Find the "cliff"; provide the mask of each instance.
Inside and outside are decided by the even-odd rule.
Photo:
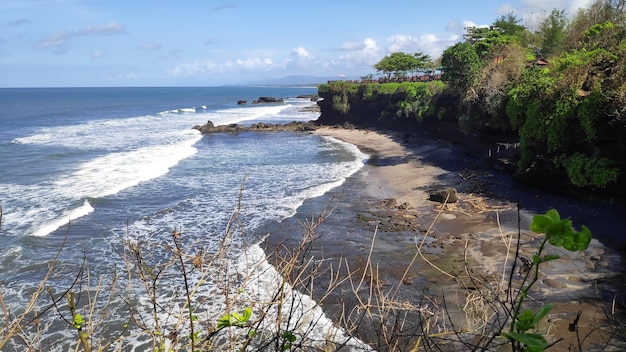
[[[626,185],[624,172],[618,180],[603,187],[580,187],[573,184],[565,169],[556,167],[541,155],[537,154],[531,166],[520,170],[519,165],[520,158],[519,137],[514,130],[495,130],[489,127],[475,124],[461,127],[459,119],[463,112],[458,110],[459,103],[441,87],[427,83],[417,83],[417,88],[413,85],[396,85],[390,87],[386,85],[333,82],[320,87],[318,94],[323,100],[319,101],[320,117],[316,122],[321,125],[351,125],[362,128],[401,131],[410,134],[422,133],[463,146],[483,163],[502,172],[508,173],[522,182],[559,191],[587,199],[622,200],[626,199]],[[623,135],[614,129],[615,134],[611,139],[615,155],[624,149],[625,143],[619,136]],[[562,153],[574,155],[577,150],[563,150]],[[606,134],[602,133],[602,144],[606,144]],[[600,126],[599,131],[607,131]]]

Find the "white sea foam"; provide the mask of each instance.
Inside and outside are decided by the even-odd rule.
[[[94,209],[89,202],[85,200],[82,206],[78,207],[78,208],[66,211],[60,216],[55,219],[40,226],[32,234],[32,236],[40,237],[45,236],[49,234],[59,228],[63,226],[67,226],[70,222],[79,218],[85,216],[94,211]]]
[[[263,329],[274,332],[281,331],[288,331],[297,336],[307,336],[305,344],[320,348],[324,346],[326,341],[338,344],[344,344],[352,350],[365,351],[373,351],[370,347],[358,339],[349,337],[344,330],[336,326],[326,315],[316,301],[309,296],[302,294],[287,283],[283,286],[283,278],[265,258],[265,254],[258,244],[254,244],[247,249],[247,256],[240,256],[240,261],[236,264],[241,272],[248,272],[249,282],[245,285],[244,293],[256,302],[271,302],[282,289],[284,293],[281,309],[276,305],[270,305],[263,308],[268,310],[269,316],[260,327]],[[281,326],[276,326],[276,321],[282,321]],[[278,314],[283,314],[282,319],[278,318]],[[286,315],[292,315],[291,319]]]
[[[321,137],[325,139],[341,145],[352,153],[356,157],[357,161],[361,163],[361,166],[371,157],[367,154],[362,152],[356,145],[342,141],[330,136],[323,136]]]
[[[14,143],[25,144],[43,144],[53,139],[52,134],[48,133],[40,133],[42,134],[37,134],[30,136],[17,138],[11,141]]]
[[[97,198],[115,194],[144,182],[157,178],[165,174],[182,160],[194,155],[198,150],[193,145],[202,137],[197,131],[189,130],[184,133],[188,137],[175,143],[139,148],[130,151],[109,153],[75,166],[54,180],[32,185],[2,184],[1,188],[5,210],[3,221],[12,234],[23,233],[39,236],[44,236],[74,220],[86,215],[93,211],[88,202],[76,209],[66,210],[78,201],[90,198]]]
[[[257,242],[246,247],[245,254],[229,253],[228,262],[215,263],[203,273],[195,272],[187,275],[188,284],[194,289],[191,297],[194,314],[204,320],[196,328],[204,323],[212,326],[225,314],[232,312],[240,312],[253,301],[251,321],[262,318],[262,323],[256,327],[258,338],[250,341],[252,347],[259,343],[262,336],[288,331],[298,337],[298,344],[312,349],[321,348],[328,343],[345,344],[346,351],[374,351],[359,339],[349,336],[345,330],[336,326],[314,299],[296,290],[288,283],[283,284],[283,277],[267,260],[264,252]],[[160,285],[155,297],[161,307],[168,307],[166,311],[156,313],[160,328],[166,332],[174,328],[173,324],[177,324],[177,317],[184,317],[188,314],[185,307],[185,298],[180,293],[182,282],[175,282],[169,285]],[[138,300],[133,308],[147,327],[156,327],[155,315],[152,309],[153,303],[146,295],[141,293],[142,287],[138,284],[136,293]],[[143,350],[151,341],[142,340],[139,336],[144,335],[138,330],[135,338],[131,333],[127,342],[133,350]],[[233,329],[231,337],[239,335],[238,341],[242,343],[248,336],[245,329]],[[180,336],[187,336],[190,331],[188,323],[174,326]],[[177,277],[176,268],[171,267],[166,276]],[[277,292],[282,292],[282,303],[276,302]],[[171,347],[171,340],[165,340],[167,349]]]
[[[29,136],[19,137],[12,140],[13,143],[55,146],[62,146],[73,149],[86,150],[122,150],[139,146],[163,144],[164,141],[189,138],[192,133],[190,126],[206,123],[208,119],[216,125],[222,125],[252,121],[265,117],[269,123],[282,111],[293,106],[289,104],[282,105],[262,106],[235,108],[210,111],[200,108],[184,108],[162,112],[156,115],[150,115],[119,119],[106,119],[90,121],[83,124],[69,125],[47,128]]]
[[[196,153],[195,142],[201,138],[199,133],[195,139],[187,140],[175,145],[168,145],[140,148],[129,152],[111,153],[80,165],[77,170],[63,178],[56,180],[53,185],[68,195],[80,194],[84,196],[97,198],[117,193],[125,189],[166,174],[171,168],[183,159],[187,158]]]
[[[177,112],[184,113],[192,113],[196,112],[196,108],[182,108],[177,110],[179,111]]]
[[[208,120],[212,121],[216,125],[226,125],[236,123],[241,123],[245,121],[251,121],[263,118],[265,122],[271,122],[272,118],[276,118],[280,112],[290,107],[290,105],[284,104],[279,105],[246,107],[217,110],[212,112],[202,113],[197,114],[205,117],[205,121]]]
[[[280,105],[257,105],[211,111],[200,103],[188,104],[199,108],[172,109],[158,114],[125,118],[92,120],[81,124],[44,128],[32,135],[13,139],[14,143],[64,147],[50,150],[68,158],[52,157],[50,163],[60,160],[66,164],[54,171],[47,180],[33,178],[30,184],[0,184],[4,204],[3,235],[9,232],[10,236],[33,235],[26,241],[39,244],[54,238],[33,238],[48,234],[88,214],[107,228],[123,227],[118,223],[130,219],[127,229],[146,236],[168,236],[171,228],[176,227],[185,232],[185,239],[194,244],[201,243],[203,250],[212,251],[219,245],[224,227],[237,203],[241,181],[248,176],[246,188],[242,193],[241,222],[249,233],[256,231],[265,221],[282,219],[292,215],[306,199],[319,196],[340,185],[363,165],[364,155],[354,146],[331,139],[323,139],[329,143],[301,143],[308,138],[320,138],[300,135],[278,149],[259,144],[277,145],[271,136],[256,136],[248,138],[249,144],[241,151],[238,144],[247,138],[216,143],[219,138],[203,138],[190,127],[212,120],[216,125],[254,121],[274,122],[288,119],[313,119],[315,114],[301,112],[300,108],[313,103],[295,98]],[[223,315],[225,305],[217,291],[218,286],[209,279],[199,290],[198,297],[208,304],[202,305],[212,319]],[[293,291],[301,305],[297,314],[314,316],[320,336],[327,336],[327,331],[334,328],[314,301]],[[98,260],[93,269],[112,266],[115,259],[105,254],[111,252],[100,234],[95,234],[92,242],[90,233],[77,235],[82,247],[86,240]],[[256,292],[251,287],[250,294],[257,294],[268,283],[276,283],[277,274],[267,262],[250,261],[242,264],[248,271],[257,266]],[[166,276],[174,278],[162,298],[173,300],[178,276]],[[261,248],[255,245],[247,256],[265,261]],[[245,258],[242,247],[233,248],[234,260]],[[344,154],[347,149],[357,157],[351,159]],[[301,161],[299,155],[307,155],[307,161]],[[125,318],[114,316],[113,320],[120,322]],[[14,257],[22,255],[4,251]],[[233,242],[236,247],[239,239],[235,238]],[[272,152],[262,153],[268,147]],[[177,165],[184,166],[172,170]]]

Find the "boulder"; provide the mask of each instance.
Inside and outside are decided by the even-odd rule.
[[[319,96],[317,95],[312,94],[308,95],[299,95],[295,98],[304,99],[309,99],[314,102],[318,101],[319,100]]]
[[[238,100],[237,104],[240,105],[244,105],[248,102],[245,100]]]
[[[294,121],[284,124],[269,124],[261,122],[247,126],[242,126],[235,124],[215,126],[211,121],[208,121],[206,125],[200,126],[200,125],[192,127],[204,134],[221,133],[259,132],[270,132],[289,131],[293,132],[308,131],[313,131],[320,127],[313,121],[304,122],[300,121]]]
[[[457,190],[452,187],[447,187],[442,189],[436,190],[430,193],[429,200],[442,203],[453,203],[458,201],[458,197]]]
[[[258,99],[253,101],[252,104],[267,103],[284,103],[284,101],[282,98],[268,97],[259,97]]]

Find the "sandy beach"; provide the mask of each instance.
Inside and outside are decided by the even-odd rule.
[[[502,286],[508,279],[508,269],[512,263],[518,234],[517,227],[521,223],[521,257],[531,258],[539,243],[535,235],[526,230],[533,212],[529,210],[518,211],[516,202],[497,193],[512,187],[507,178],[484,168],[476,167],[476,159],[450,143],[423,136],[409,135],[396,132],[384,133],[368,130],[323,127],[315,132],[354,144],[371,157],[358,178],[340,192],[345,196],[336,198],[334,212],[320,228],[322,232],[335,235],[322,237],[316,241],[317,255],[331,261],[350,263],[350,270],[364,269],[371,248],[371,261],[377,268],[377,280],[383,287],[398,288],[398,298],[414,302],[423,301],[423,291],[434,292],[431,301],[441,303],[441,293],[454,298],[454,304],[447,305],[459,328],[472,323],[477,314],[476,307],[467,304],[468,294],[482,291],[470,277]],[[578,327],[581,334],[589,334],[586,347],[594,347],[610,335],[605,312],[618,288],[612,279],[622,266],[621,256],[595,239],[585,252],[571,253],[551,247],[546,251],[562,256],[558,260],[541,265],[540,279],[530,292],[528,303],[537,305],[541,302],[555,302],[555,307],[544,321],[541,328],[551,342],[563,338],[551,351],[567,351],[570,346],[578,346],[576,334],[567,329],[581,311]],[[443,187],[454,187],[458,192],[459,201],[446,205],[428,200],[429,192]],[[522,274],[516,272],[514,282],[518,283]],[[286,239],[276,238],[277,243]]]

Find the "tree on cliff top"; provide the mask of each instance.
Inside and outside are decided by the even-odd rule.
[[[561,53],[566,39],[566,28],[568,24],[568,19],[565,14],[564,10],[553,9],[549,15],[540,23],[539,28],[538,35],[540,43],[539,53],[543,59],[547,58],[553,55],[557,55]]]
[[[425,69],[429,66],[431,61],[430,56],[422,53],[411,54],[400,52],[395,52],[385,57],[373,66],[377,71],[387,75],[387,77],[391,77],[392,74],[396,76],[405,76],[409,72],[413,72]]]
[[[468,42],[461,42],[450,47],[444,51],[441,60],[442,71],[443,71],[442,81],[449,84],[452,89],[464,96],[467,96],[470,89],[474,89],[483,64],[473,45]]]

